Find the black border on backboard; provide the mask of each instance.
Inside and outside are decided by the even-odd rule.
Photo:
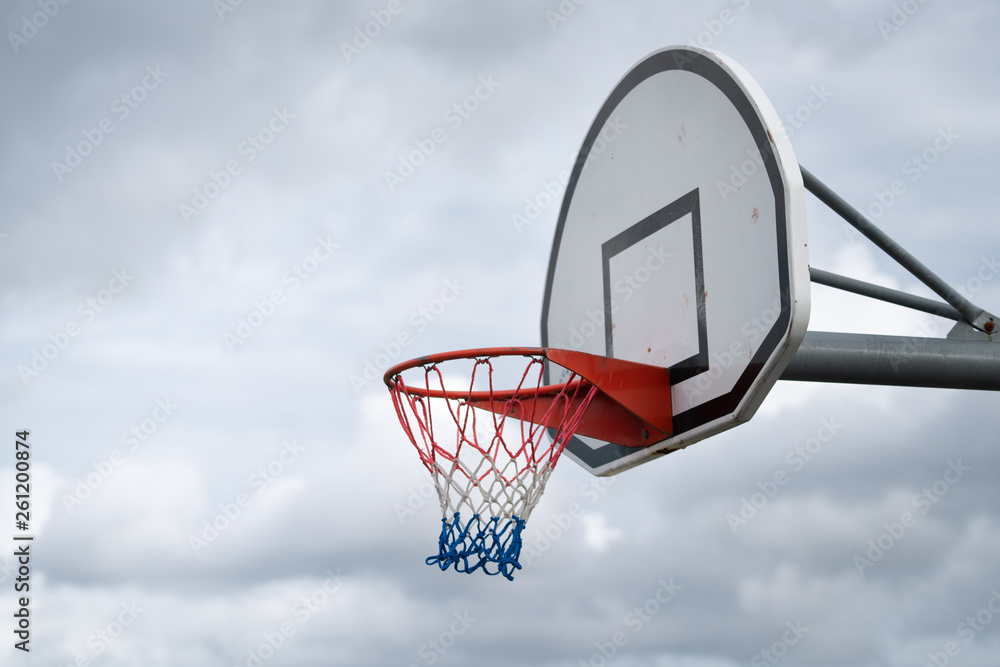
[[[665,71],[682,70],[701,76],[721,91],[740,114],[752,135],[772,187],[776,217],[780,222],[776,234],[781,310],[777,320],[762,341],[746,369],[730,392],[674,416],[674,436],[680,435],[696,427],[733,412],[771,355],[779,345],[790,323],[791,313],[788,253],[786,194],[775,150],[767,135],[768,131],[749,98],[740,85],[722,66],[701,53],[683,47],[655,53],[636,65],[618,84],[599,111],[585,139],[570,176],[560,211],[548,268],[541,318],[541,342],[543,347],[548,347],[548,323],[552,285],[559,254],[559,248],[568,212],[580,176],[599,133],[623,99],[646,79]],[[593,471],[638,450],[609,442],[594,449],[574,436],[566,446],[566,450]],[[546,367],[546,383],[550,382],[550,371]]]
[[[669,367],[671,382],[676,383],[707,371],[709,367],[701,229],[699,194],[699,188],[695,189],[628,228],[602,244],[602,262],[604,293],[604,315],[606,356],[613,357],[613,313],[611,289],[610,261],[613,257],[638,243],[667,226],[689,214],[692,216],[692,237],[695,286],[696,316],[698,331],[698,352],[691,356]]]

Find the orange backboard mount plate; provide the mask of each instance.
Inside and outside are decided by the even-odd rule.
[[[666,368],[568,350],[547,349],[544,354],[551,361],[575,373],[588,383],[598,387],[599,393],[593,398],[575,433],[630,447],[645,447],[670,437],[673,432],[669,372]],[[541,392],[528,407],[529,396],[510,407],[508,413],[512,418],[532,420],[530,415],[545,415],[555,397],[547,392]],[[507,411],[506,402],[497,401],[500,395],[495,394],[492,398],[486,395],[470,397],[469,403],[475,407],[496,412]],[[550,412],[548,427],[561,423],[567,406],[558,405]],[[581,399],[586,392],[577,392]]]

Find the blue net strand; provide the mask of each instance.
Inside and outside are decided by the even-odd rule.
[[[480,569],[490,575],[500,574],[512,581],[514,572],[522,567],[518,561],[522,545],[521,534],[526,523],[515,515],[507,519],[496,517],[484,520],[477,514],[463,524],[457,511],[451,519],[442,518],[442,529],[439,540],[439,554],[426,559],[427,565],[436,565],[443,571],[453,566],[457,572],[472,573]]]

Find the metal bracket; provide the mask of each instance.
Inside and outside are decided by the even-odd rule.
[[[974,328],[965,321],[959,321],[947,334],[947,339],[958,340],[967,340],[1000,342],[1000,335],[996,334],[989,334]]]

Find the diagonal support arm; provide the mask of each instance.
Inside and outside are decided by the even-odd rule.
[[[926,285],[960,313],[966,322],[978,329],[992,335],[996,328],[996,318],[990,313],[972,303],[903,248],[852,206],[800,165],[805,187],[820,200]]]
[[[963,316],[950,305],[855,279],[818,269],[810,266],[810,276],[812,282],[917,310],[957,321],[964,321]]]

